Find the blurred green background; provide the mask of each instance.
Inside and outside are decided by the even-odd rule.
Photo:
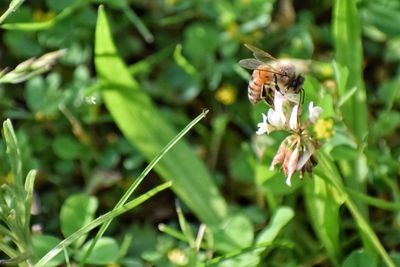
[[[126,245],[126,252],[117,260],[101,262],[132,266],[179,266],[171,251],[186,254],[186,243],[159,231],[156,225],[163,223],[179,230],[175,201],[178,194],[185,216],[196,233],[200,221],[212,225],[223,220],[232,237],[239,236],[238,240],[216,243],[213,249],[220,255],[253,245],[255,236],[264,230],[279,209],[288,208],[293,219],[256,262],[259,266],[379,266],[375,265],[351,265],[353,258],[365,258],[362,239],[353,218],[346,209],[334,206],[335,220],[341,219],[330,237],[331,243],[316,233],[317,219],[306,202],[311,177],[306,176],[304,181],[295,180],[293,187],[287,187],[282,173],[268,169],[284,133],[275,133],[270,136],[255,136],[256,127],[267,107],[262,103],[252,106],[247,99],[247,85],[251,73],[241,68],[237,63],[240,59],[253,57],[243,44],[248,42],[278,57],[296,59],[306,76],[305,90],[306,103],[311,100],[324,107],[323,119],[332,119],[338,138],[325,138],[320,141],[331,148],[331,155],[344,178],[351,167],[343,162],[362,154],[362,190],[350,184],[350,188],[372,196],[377,200],[392,201],[395,208],[385,209],[358,204],[387,251],[398,251],[400,244],[399,226],[400,124],[400,2],[396,0],[356,0],[356,21],[360,23],[361,58],[362,82],[365,86],[367,114],[353,113],[354,120],[361,120],[369,127],[362,142],[343,129],[347,127],[339,113],[338,72],[335,63],[335,43],[340,36],[334,33],[334,1],[248,0],[195,0],[107,1],[36,0],[27,1],[5,20],[1,33],[1,68],[13,68],[26,59],[66,47],[66,55],[47,73],[19,84],[6,84],[0,86],[0,112],[2,120],[11,118],[17,135],[25,174],[33,168],[39,171],[35,183],[35,205],[38,213],[32,217],[32,224],[41,225],[44,233],[61,238],[59,212],[65,200],[71,195],[82,193],[94,196],[98,201],[98,215],[111,210],[129,186],[164,145],[204,109],[210,110],[205,119],[199,122],[158,169],[147,176],[137,192],[143,192],[176,175],[174,191],[163,192],[134,210],[115,220],[105,235],[114,237],[119,247]],[[141,92],[132,97],[132,112],[139,115],[133,119],[117,110],[121,102],[104,92],[102,80],[116,77],[115,84],[120,82],[120,67],[95,60],[95,51],[108,51],[99,36],[106,31],[98,26],[98,4],[104,4],[112,37],[119,55],[126,64],[128,73],[134,80],[120,86],[131,85]],[[2,184],[10,180],[10,167],[6,164],[5,143],[0,141],[2,149],[0,171]],[[236,258],[216,263],[222,266],[253,266],[250,259],[242,259],[234,264]],[[348,84],[356,78],[349,66]],[[0,8],[5,11],[9,2],[2,1]],[[326,249],[327,244],[341,244],[336,247]],[[205,259],[208,255],[199,253],[197,259]],[[378,264],[373,254],[369,263]]]

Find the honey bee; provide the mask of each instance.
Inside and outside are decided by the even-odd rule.
[[[290,101],[295,102],[299,101],[297,96],[303,91],[302,85],[304,81],[304,77],[300,75],[296,75],[295,66],[287,61],[276,59],[268,53],[260,49],[248,44],[244,44],[248,49],[252,51],[255,58],[239,60],[239,63],[242,67],[253,70],[252,77],[248,86],[248,95],[249,101],[253,104],[255,104],[262,100],[266,101],[271,106],[273,106],[273,100],[276,91],[283,95],[288,96],[290,95],[295,97],[287,97]]]

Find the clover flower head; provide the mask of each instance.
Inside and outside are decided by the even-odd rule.
[[[308,108],[309,114],[308,120],[304,122],[301,121],[301,103],[288,101],[283,94],[275,91],[273,108],[269,108],[267,115],[262,113],[263,121],[257,124],[258,128],[256,133],[260,135],[265,133],[269,134],[273,131],[280,130],[284,130],[291,133],[280,145],[277,152],[272,161],[270,168],[272,171],[277,164],[281,164],[281,168],[285,174],[286,178],[286,184],[291,187],[292,181],[292,176],[298,171],[301,179],[305,172],[311,173],[316,161],[313,155],[319,143],[314,138],[307,129],[310,124],[314,124],[317,120],[322,112],[322,108],[318,106],[314,106],[313,102],[310,103]]]

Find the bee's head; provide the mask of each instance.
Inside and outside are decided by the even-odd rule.
[[[299,87],[303,85],[304,81],[304,77],[300,75],[298,75],[295,80],[296,82],[297,87]]]
[[[290,63],[290,62],[286,60],[282,60],[281,62],[280,60],[279,66],[278,68],[280,72],[283,76],[289,78],[287,79],[291,80],[295,78],[295,69],[294,65]]]

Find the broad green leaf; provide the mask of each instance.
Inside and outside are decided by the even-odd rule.
[[[54,153],[54,154],[63,159],[68,160],[72,160],[82,158],[85,153],[87,153],[87,148],[76,140],[71,137],[67,136],[59,136],[53,141],[52,146]]]
[[[340,145],[333,147],[331,151],[330,150],[330,155],[336,160],[353,160],[357,159],[358,155],[358,151],[354,148],[348,145]]]
[[[98,241],[94,247],[92,252],[85,262],[89,264],[104,265],[115,263],[117,262],[119,254],[119,247],[115,239],[107,237],[101,237]],[[90,246],[91,240],[86,243],[76,256],[77,260],[80,260],[85,252]]]
[[[253,236],[245,243],[246,238],[242,239],[242,234],[247,226],[246,217],[232,217],[232,222],[226,225],[225,236],[224,235],[226,244],[234,244],[234,241],[239,242],[240,245],[233,246],[231,245],[226,246],[227,254],[221,256],[213,259],[208,262],[207,266],[258,266],[260,263],[260,256],[259,254],[263,252],[267,246],[271,245],[284,226],[294,217],[294,213],[292,209],[288,207],[280,207],[274,214],[269,224],[258,236],[255,242],[250,246],[247,244],[253,240]],[[250,231],[251,229],[245,230]]]
[[[67,237],[87,224],[94,219],[95,213],[98,207],[98,202],[96,198],[85,194],[76,194],[68,197],[62,206],[60,213],[60,218],[61,230],[64,236]],[[86,236],[82,236],[77,242],[76,245],[78,246],[84,242]]]
[[[217,264],[219,265],[210,265],[213,266],[224,267],[239,266],[254,267],[259,266],[260,260],[260,256],[253,254],[255,253],[248,252],[250,253],[246,253],[235,256],[226,260],[220,260],[222,261]]]
[[[46,235],[34,235],[33,234],[32,239],[33,248],[35,255],[36,258],[40,258],[45,255],[48,251],[58,244],[61,241],[57,238],[52,236]],[[54,257],[48,262],[46,263],[46,267],[56,266],[60,266],[64,261],[64,255],[61,254]]]
[[[122,59],[118,57],[104,10],[100,7],[96,30],[95,53],[95,65],[98,76],[104,85],[102,91],[105,104],[118,126],[126,137],[144,156],[148,161],[152,160],[162,149],[166,144],[176,136],[177,131],[173,129],[158,110],[149,97],[141,91],[137,82],[131,77],[127,68]],[[176,193],[193,211],[204,222],[210,224],[216,224],[226,215],[226,204],[220,195],[205,166],[197,157],[189,145],[184,141],[180,141],[154,168],[162,178],[173,181],[173,189]]]
[[[229,217],[222,222],[219,229],[214,233],[214,238],[215,248],[220,251],[227,252],[250,246],[252,243],[254,236],[253,231],[253,227],[251,223],[248,218],[242,215],[237,215],[235,216]]]
[[[293,210],[289,207],[282,206],[277,209],[273,215],[268,225],[258,235],[255,243],[258,244],[265,244],[273,242],[277,236],[286,224],[290,222],[290,221],[294,216],[295,214]]]
[[[310,221],[317,235],[322,242],[331,260],[337,265],[339,264],[341,251],[339,243],[339,232],[340,228],[339,219],[339,210],[344,201],[344,199],[334,187],[325,183],[326,182],[316,175],[314,175],[312,179],[306,179],[304,188],[306,205],[309,216],[311,219]]]
[[[358,266],[367,267],[376,267],[378,264],[377,258],[372,256],[365,251],[361,250],[357,250],[359,251],[353,251],[345,260],[342,265],[342,267],[360,267]]]

